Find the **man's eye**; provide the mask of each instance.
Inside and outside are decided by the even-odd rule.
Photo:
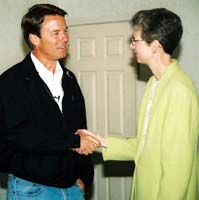
[[[58,35],[58,32],[53,32],[52,35]]]

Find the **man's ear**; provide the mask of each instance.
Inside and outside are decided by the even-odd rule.
[[[40,39],[37,35],[30,33],[29,35],[29,39],[33,45],[33,46],[37,46],[39,43]]]

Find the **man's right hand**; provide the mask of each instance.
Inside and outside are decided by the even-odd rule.
[[[83,154],[87,155],[92,153],[99,147],[107,147],[107,142],[104,137],[95,134],[90,131],[89,131],[85,129],[80,129],[75,133],[78,134],[80,137],[80,148],[72,149],[75,151],[81,154]]]
[[[100,140],[98,138],[91,134],[88,134],[88,131],[84,129],[80,129],[82,130],[79,130],[75,133],[78,134],[80,137],[80,148],[74,148],[73,150],[80,154],[82,154],[87,155],[93,153],[99,146],[100,148]]]

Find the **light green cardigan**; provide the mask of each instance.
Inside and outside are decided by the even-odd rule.
[[[104,160],[134,160],[136,165],[133,178],[133,182],[131,200],[198,200],[199,197],[197,193],[199,189],[198,178],[197,137],[198,139],[199,125],[199,100],[197,91],[192,81],[179,67],[177,60],[172,60],[172,62],[168,67],[166,72],[158,83],[151,110],[146,141],[143,152],[142,153],[143,139],[143,125],[146,107],[148,102],[148,98],[155,78],[153,76],[148,82],[142,102],[138,122],[138,130],[137,137],[128,139],[107,137],[108,147],[102,151]]]

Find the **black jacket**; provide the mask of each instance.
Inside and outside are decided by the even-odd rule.
[[[73,73],[67,69],[63,68],[63,72],[62,86],[64,91],[64,95],[62,103],[63,111],[62,114],[57,104],[54,100],[48,88],[39,75],[35,68],[29,55],[21,62],[9,69],[0,76],[0,172],[11,173],[21,178],[46,185],[63,188],[69,187],[74,184],[77,178],[81,178],[87,187],[92,184],[94,171],[90,156],[79,155],[69,149],[79,147],[80,139],[78,135],[74,135],[75,131],[80,128],[86,128],[86,119],[84,99],[75,77]]]

